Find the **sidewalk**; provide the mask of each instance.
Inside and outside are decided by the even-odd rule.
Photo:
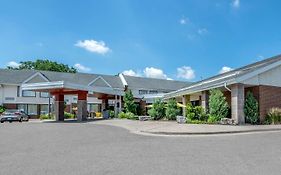
[[[127,129],[131,132],[136,133],[145,133],[149,134],[168,135],[205,135],[220,134],[245,133],[256,132],[277,131],[281,131],[281,125],[241,125],[237,126],[227,125],[218,125],[196,124],[179,124],[174,121],[137,121],[122,119],[115,119],[111,120],[105,120],[90,122],[91,124],[106,125],[121,127]]]

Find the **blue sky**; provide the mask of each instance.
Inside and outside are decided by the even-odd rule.
[[[46,58],[76,67],[82,72],[109,74],[115,74],[122,72],[132,75],[191,81],[196,81],[219,73],[223,67],[225,71],[281,53],[281,15],[280,11],[281,1],[277,0],[173,0],[102,0],[98,1],[92,0],[75,1],[67,0],[34,0],[24,1],[0,0],[0,59],[4,68],[7,64],[15,66],[21,61],[40,59]]]

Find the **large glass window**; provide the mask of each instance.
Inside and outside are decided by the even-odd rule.
[[[99,104],[88,104],[88,108],[89,112],[101,112],[101,105]]]
[[[47,92],[40,92],[40,97],[44,98],[48,98],[49,97],[49,93]]]
[[[28,107],[28,115],[38,115],[37,110],[37,105],[35,104],[29,104]]]
[[[25,97],[36,97],[36,92],[34,91],[23,90],[22,92],[22,96]]]
[[[48,114],[49,109],[49,105],[46,105],[44,104],[40,106],[40,114]]]
[[[28,107],[27,104],[18,104],[18,107],[16,107],[20,110],[25,112],[26,114],[27,112]]]

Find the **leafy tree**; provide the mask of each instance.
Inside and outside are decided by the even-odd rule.
[[[148,109],[148,114],[153,118],[151,119],[158,120],[162,119],[165,115],[165,106],[164,102],[159,99],[157,99],[153,104],[151,109],[149,111]]]
[[[25,69],[40,70],[51,71],[62,72],[75,73],[78,71],[73,67],[69,67],[68,65],[60,63],[58,63],[54,61],[37,59],[36,61],[24,61],[20,62],[20,66],[17,68],[11,67],[9,66],[6,68],[11,69],[20,70]]]
[[[244,109],[245,119],[247,123],[256,124],[260,123],[259,122],[259,115],[258,110],[259,112],[258,106],[258,102],[255,98],[252,92],[247,92],[246,98],[245,100]]]
[[[130,113],[136,114],[136,107],[137,107],[134,101],[134,98],[131,90],[127,90],[125,93],[124,98],[124,105],[125,111],[126,113],[128,112],[132,112]]]
[[[209,110],[210,116],[214,117],[217,121],[220,121],[222,117],[223,118],[227,117],[227,116],[229,112],[229,106],[226,100],[226,98],[220,90],[216,89],[212,89],[211,91],[210,89],[209,106]]]
[[[179,115],[180,111],[177,106],[177,103],[175,99],[170,99],[167,104],[166,115],[167,119],[170,120],[175,120],[177,115]]]

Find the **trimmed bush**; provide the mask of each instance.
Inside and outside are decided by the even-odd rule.
[[[209,106],[209,111],[210,115],[214,117],[217,120],[215,121],[219,121],[223,118],[226,118],[228,116],[229,110],[229,106],[226,100],[226,98],[220,90],[216,89],[212,89],[211,91],[210,89]]]
[[[124,113],[125,112],[121,112],[118,114],[118,118],[122,119],[126,119],[137,120],[138,118],[136,115],[130,112]]]
[[[153,104],[151,109],[149,111],[148,109],[148,114],[150,115],[153,120],[159,120],[163,118],[164,118],[165,114],[165,106],[164,102],[163,102],[159,99],[157,100],[153,103]]]
[[[176,120],[176,116],[179,115],[180,111],[177,106],[177,103],[175,99],[170,99],[167,104],[166,114],[166,118],[169,120]]]
[[[244,111],[246,123],[254,124],[258,124],[259,122],[259,114],[258,103],[254,96],[252,92],[248,92],[246,96],[244,107]]]
[[[137,107],[134,101],[134,98],[131,90],[127,90],[125,93],[124,98],[124,108],[126,113],[129,112],[134,113],[132,114],[136,114],[136,109]]]

